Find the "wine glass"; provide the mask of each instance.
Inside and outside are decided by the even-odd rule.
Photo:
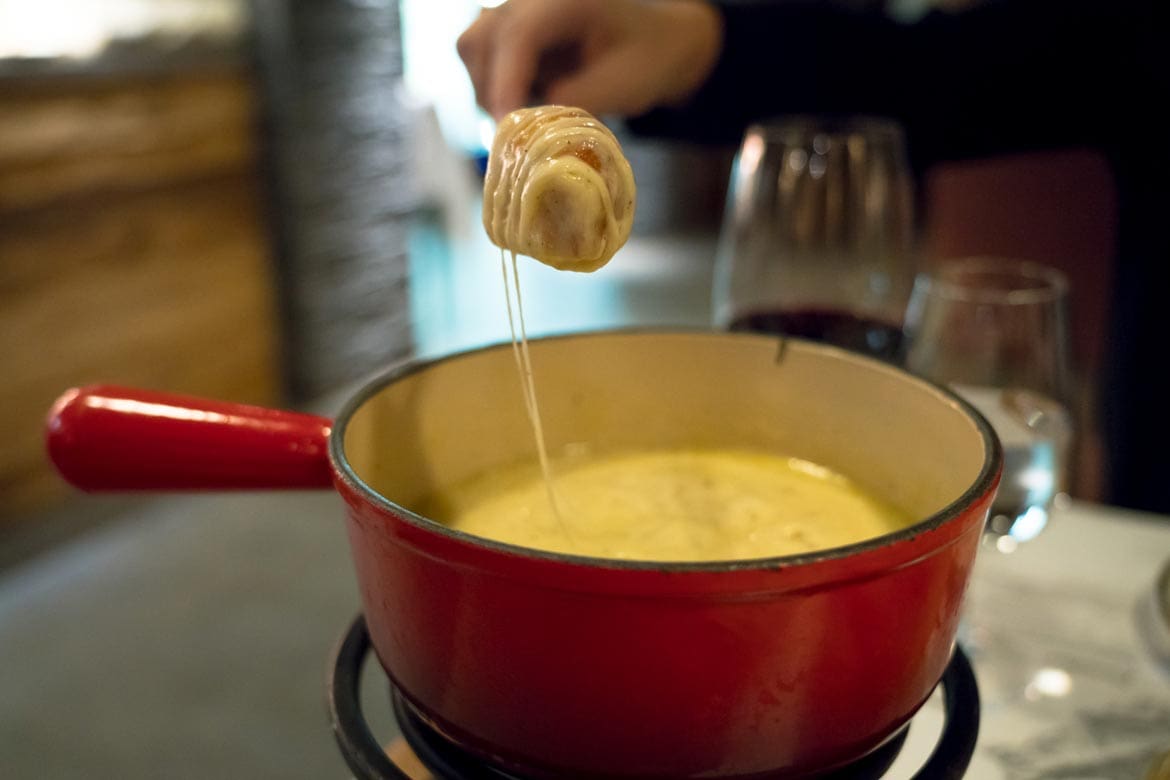
[[[893,361],[900,359],[902,320],[915,271],[913,189],[901,127],[891,120],[864,116],[842,117],[789,116],[748,127],[735,159],[719,242],[714,283],[714,320],[717,327],[789,334],[826,342]]]
[[[1067,279],[1060,271],[1034,262],[992,258],[970,258],[945,262],[918,276],[906,312],[906,369],[950,387],[984,414],[1000,438],[1004,449],[1003,478],[987,524],[987,539],[1008,553],[1018,544],[1036,537],[1047,524],[1054,499],[1067,488],[1073,428],[1069,408],[1070,381],[1068,364]]]

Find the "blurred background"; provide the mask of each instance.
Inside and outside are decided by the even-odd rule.
[[[0,566],[15,564],[120,514],[135,498],[79,499],[50,472],[40,443],[43,418],[54,398],[71,385],[110,382],[260,404],[319,408],[347,385],[391,362],[507,337],[498,285],[498,256],[479,226],[479,171],[493,127],[478,110],[453,42],[480,9],[472,0],[305,0],[0,0],[0,432]],[[944,166],[928,171],[920,183],[922,256],[926,262],[972,254],[1013,255],[1057,266],[1072,277],[1073,358],[1080,391],[1077,496],[1093,499],[1099,491],[1093,403],[1109,297],[1114,218],[1112,182],[1101,158],[1076,149]],[[626,324],[707,324],[710,271],[733,149],[690,146],[629,136],[618,127],[640,186],[635,238],[618,262],[586,280],[526,267],[525,311],[531,333]],[[929,0],[891,0],[884,10],[909,17],[926,10]]]

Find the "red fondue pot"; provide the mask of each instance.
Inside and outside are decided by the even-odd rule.
[[[510,344],[392,369],[358,392],[333,422],[313,416],[108,387],[69,391],[54,406],[48,425],[48,450],[64,477],[85,490],[310,487],[334,486],[342,496],[365,616],[381,664],[419,715],[444,734],[503,769],[534,777],[649,778],[792,776],[816,773],[859,758],[896,733],[932,692],[952,654],[962,599],[1003,461],[999,444],[986,421],[955,395],[888,365],[827,346],[742,333],[631,331],[537,339],[531,345],[539,403],[550,448],[583,441],[596,451],[634,447],[737,446],[769,448],[830,466],[922,519],[909,529],[844,548],[791,557],[704,563],[625,562],[541,552],[454,532],[412,511],[426,494],[481,471],[535,456]]]

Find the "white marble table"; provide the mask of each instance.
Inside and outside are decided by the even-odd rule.
[[[1143,600],[1153,589],[1157,571],[1170,559],[1170,518],[1133,513],[1098,505],[1073,502],[1055,511],[1049,526],[1040,536],[1005,555],[989,544],[982,547],[970,588],[962,644],[973,660],[982,698],[982,723],[975,758],[966,776],[974,780],[1140,780],[1155,757],[1170,752],[1170,667],[1162,669],[1142,639],[1138,618]],[[905,754],[892,777],[908,777],[911,758],[921,754],[942,721],[937,695],[914,721]]]

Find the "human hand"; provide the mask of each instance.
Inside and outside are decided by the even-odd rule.
[[[722,19],[717,10],[702,0],[510,0],[498,8],[485,9],[460,37],[456,46],[474,85],[478,104],[498,119],[513,110],[534,102],[577,106],[595,114],[638,115],[655,107],[682,103],[702,85],[715,65],[722,45]]]

